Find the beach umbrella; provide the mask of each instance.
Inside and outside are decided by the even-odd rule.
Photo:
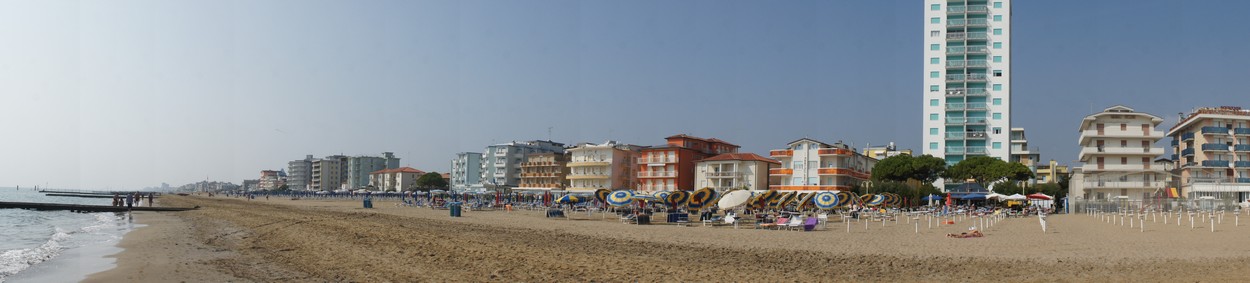
[[[691,194],[690,200],[688,202],[688,209],[694,211],[698,211],[708,205],[711,200],[715,197],[715,191],[710,188],[705,188],[697,190]]]
[[[669,196],[664,200],[670,205],[678,207],[685,206],[690,197],[690,192],[686,191],[676,191],[668,195]]]
[[[664,191],[659,191],[652,194],[652,196],[653,196],[662,202],[667,200],[667,198],[671,193],[672,192]]]
[[[854,194],[850,192],[844,191],[839,191],[835,193],[838,197],[838,201],[834,206],[841,207],[846,206],[852,204],[855,199]]]
[[[943,198],[944,197],[935,194],[932,194],[921,199],[927,201],[931,201],[942,200]]]
[[[564,204],[571,204],[580,202],[584,201],[584,199],[574,195],[570,194],[560,197],[557,201],[557,203]]]
[[[1051,200],[1053,200],[1053,197],[1040,193],[1037,193],[1033,194],[1027,195],[1027,198],[1030,199]]]
[[[630,191],[626,190],[622,190],[613,192],[606,198],[606,202],[610,205],[615,206],[626,206],[632,203],[634,194]]]
[[[961,197],[960,198],[960,199],[965,200],[982,200],[986,199],[986,195],[980,194],[968,194]]]
[[[886,197],[883,195],[878,195],[880,194],[876,195],[871,195],[871,199],[870,197],[865,203],[866,206],[879,206],[885,203]]]
[[[798,198],[798,202],[796,205],[796,209],[801,210],[808,206],[812,204],[812,200],[813,198],[817,193],[812,192],[814,193],[805,193],[801,194]]]
[[[785,208],[788,204],[796,199],[798,194],[797,192],[786,192],[779,197],[775,208]]]
[[[813,198],[813,204],[819,209],[826,210],[831,209],[837,206],[841,201],[839,199],[839,195],[831,192],[817,192]]]
[[[598,189],[594,192],[594,196],[597,201],[601,203],[606,203],[606,200],[611,193],[611,191],[606,189]]]
[[[770,198],[767,203],[767,207],[774,208],[776,208],[780,206],[785,197],[793,193],[791,192],[781,192]]]
[[[945,201],[945,205],[947,206],[951,206],[952,204],[951,194],[949,192],[946,194]]]
[[[1006,199],[1009,200],[1023,200],[1027,199],[1027,197],[1023,195],[1019,194],[1012,194],[1014,195],[1007,196]]]
[[[650,195],[637,194],[632,197],[634,200],[641,201],[655,202],[659,202],[662,201],[658,198],[654,196]]]
[[[739,190],[737,191],[731,191],[725,194],[717,203],[718,206],[723,209],[731,209],[746,204],[753,195],[753,193],[747,190]]]
[[[757,196],[753,203],[753,207],[758,208],[762,208],[766,206],[769,202],[779,194],[779,192],[775,190],[769,190]]]

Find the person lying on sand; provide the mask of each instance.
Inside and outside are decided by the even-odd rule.
[[[984,235],[980,232],[976,230],[971,231],[973,232],[966,232],[958,234],[954,234],[952,233],[947,235],[948,237],[955,238],[967,238],[984,237]]]

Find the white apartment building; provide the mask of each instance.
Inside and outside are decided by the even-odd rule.
[[[877,164],[878,160],[865,156],[854,149],[840,142],[832,145],[808,138],[804,138],[789,143],[787,149],[775,150],[770,151],[770,156],[780,161],[780,167],[769,169],[770,182],[770,188],[783,191],[848,191],[870,179],[872,168]]]
[[[569,149],[570,159],[567,165],[570,169],[567,178],[569,182],[568,191],[593,191],[599,189],[606,189],[610,190],[636,188],[637,180],[635,173],[635,160],[639,155],[642,147],[634,145],[620,144],[614,141],[609,141],[602,144],[596,144],[584,143]]]
[[[768,169],[781,165],[779,161],[750,153],[726,153],[703,159],[696,163],[695,182],[697,188],[712,188],[719,192],[723,192],[732,189],[767,190],[769,178]]]
[[[1123,196],[1131,200],[1149,199],[1166,186],[1167,174],[1164,168],[1152,164],[1156,157],[1163,155],[1163,149],[1154,144],[1165,136],[1157,127],[1163,121],[1160,117],[1145,113],[1137,112],[1131,108],[1118,105],[1085,117],[1081,122],[1079,143],[1082,147],[1078,160],[1083,163],[1079,171],[1082,176],[1073,178],[1070,184],[1070,196],[1079,199],[1109,199]]]
[[[1026,166],[1036,175],[1040,161],[1040,150],[1035,147],[1031,148],[1028,143],[1024,128],[1012,128],[1010,135],[1010,158],[1008,161],[1022,164]],[[1037,179],[1026,181],[1030,184],[1037,184]]]
[[[311,190],[312,170],[312,163],[315,160],[312,155],[307,155],[305,159],[301,160],[296,160],[288,162],[288,176],[287,185],[292,190]]]
[[[1005,161],[1009,159],[1009,131],[1011,127],[1011,0],[924,0],[924,42],[922,63],[924,67],[923,112],[923,138],[922,153],[945,159],[949,165],[973,156],[992,156]]]
[[[478,191],[482,190],[481,178],[482,174],[482,154],[475,152],[462,152],[456,154],[455,158],[451,160],[449,187],[453,190],[458,191],[468,191],[466,190]]]
[[[535,153],[564,153],[564,145],[558,142],[535,140],[537,141],[513,142],[488,146],[483,153],[481,169],[481,182],[484,188],[488,190],[503,188],[514,188],[520,186],[521,166],[527,155]]]
[[[416,180],[426,172],[409,167],[400,167],[402,168],[386,169],[379,170],[369,173],[369,185],[381,191],[392,191],[397,192],[406,190],[411,191],[417,189],[416,184]]]
[[[312,162],[311,183],[311,190],[316,191],[331,191],[345,189],[345,179],[346,165],[348,157],[340,155],[332,155]]]
[[[353,189],[358,189],[370,185],[370,176],[371,172],[387,169],[392,169],[399,168],[400,159],[394,156],[393,152],[384,152],[381,157],[375,156],[355,156],[347,158],[347,169],[345,179],[348,188]]]

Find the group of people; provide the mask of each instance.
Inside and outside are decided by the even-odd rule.
[[[128,193],[123,196],[119,194],[114,193],[112,200],[112,206],[118,206],[116,207],[124,206],[128,208],[131,208],[135,206],[139,206],[144,196],[143,194],[137,192],[133,193]],[[153,201],[154,197],[154,193],[147,193],[147,202],[149,207],[152,206]]]

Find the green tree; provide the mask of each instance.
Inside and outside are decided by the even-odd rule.
[[[923,184],[931,184],[937,180],[947,169],[947,164],[944,159],[928,155],[923,155],[911,159],[911,170],[910,178],[920,181]]]
[[[961,161],[945,171],[944,177],[949,179],[960,180],[973,179],[978,184],[985,187],[989,184],[999,181],[1007,176],[1007,171],[1005,162],[996,158],[985,156],[975,156]]]
[[[884,159],[878,162],[874,167],[872,171],[872,179],[875,181],[884,181],[905,182],[909,180],[915,180],[920,182],[920,184],[930,184],[937,180],[946,169],[946,164],[944,160],[930,155],[926,155],[915,157],[908,155],[896,155]]]
[[[444,188],[448,185],[447,181],[443,179],[441,174],[436,172],[429,172],[419,177],[415,182],[417,186],[426,190]]]
[[[1007,181],[1017,182],[1026,181],[1035,178],[1035,175],[1029,167],[1023,164],[1014,162],[1010,162],[998,166],[1005,166],[1004,171]]]

